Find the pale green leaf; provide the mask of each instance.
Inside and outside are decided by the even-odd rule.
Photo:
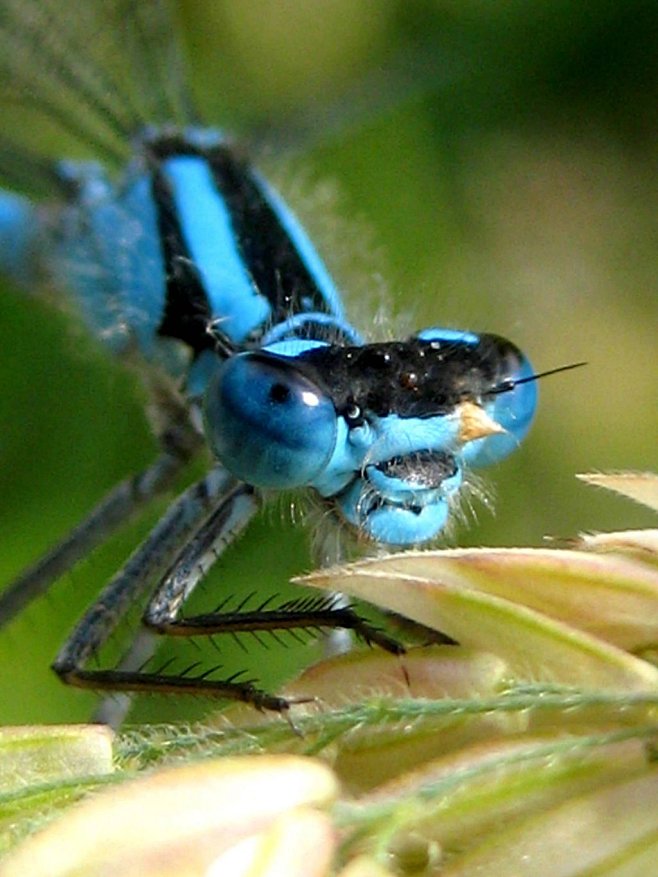
[[[45,784],[60,781],[64,782],[109,774],[113,769],[112,741],[114,736],[109,728],[97,725],[66,725],[62,726],[37,726],[7,727],[0,729],[0,793],[5,794],[22,791],[34,783]]]
[[[618,868],[623,860],[636,859],[632,870],[626,869],[625,874],[648,875],[656,872],[636,870],[636,864],[647,861],[647,854],[655,850],[658,831],[658,768],[649,772],[619,781],[506,825],[502,825],[479,846],[458,857],[441,872],[443,877],[498,877],[508,874],[523,877],[590,877],[625,873]]]
[[[650,472],[632,472],[589,473],[577,474],[578,478],[589,484],[601,487],[616,492],[652,509],[658,512],[658,475]]]

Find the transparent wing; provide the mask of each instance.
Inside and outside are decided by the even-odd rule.
[[[116,167],[128,156],[130,138],[145,125],[160,123],[187,124],[196,120],[186,83],[185,68],[178,40],[175,19],[168,0],[87,0],[83,3],[63,3],[59,0],[2,0],[0,7],[0,113],[13,123],[4,126],[0,155],[6,168],[11,152],[44,155],[61,153],[62,134],[84,154],[90,152]]]
[[[60,190],[61,183],[56,174],[53,162],[45,157],[11,142],[7,137],[0,135],[0,180],[3,186],[41,200],[45,200],[55,192]]]

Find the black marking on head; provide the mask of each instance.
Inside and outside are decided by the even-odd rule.
[[[477,344],[455,341],[426,341],[413,337],[403,342],[388,342],[358,346],[330,346],[314,348],[299,355],[295,360],[304,372],[330,395],[339,414],[348,417],[357,407],[364,415],[412,417],[423,418],[450,413],[461,401],[480,402],[499,391],[499,385],[513,375],[523,356],[512,343],[495,335],[481,335]]]

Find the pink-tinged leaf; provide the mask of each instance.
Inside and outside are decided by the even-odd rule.
[[[432,646],[412,649],[400,657],[372,650],[356,652],[323,661],[306,671],[283,691],[286,696],[318,698],[314,702],[295,708],[295,720],[304,713],[321,714],[333,706],[375,701],[383,704],[390,698],[458,699],[460,703],[470,700],[495,697],[507,688],[511,678],[508,668],[499,657],[456,646]],[[426,761],[475,741],[519,733],[526,729],[529,719],[527,711],[506,711],[468,712],[456,705],[452,712],[421,721],[403,720],[373,724],[361,722],[335,739],[333,768],[343,784],[351,793],[362,792]]]
[[[409,552],[316,572],[299,580],[307,585],[344,592],[400,614],[436,630],[444,632],[463,645],[501,656],[517,679],[551,681],[588,688],[630,691],[658,689],[658,669],[610,643],[645,646],[658,639],[658,576],[655,571],[621,558],[600,557],[586,552],[484,549],[429,552]]]
[[[431,552],[409,552],[358,564],[346,569],[432,583],[461,591],[472,590],[503,599],[536,611],[630,651],[644,649],[658,643],[658,570],[615,556],[598,556],[588,552],[544,549],[456,549]]]
[[[586,473],[577,475],[578,478],[587,483],[613,491],[633,500],[658,512],[658,474],[646,472],[611,472],[609,473]]]
[[[28,874],[32,877],[75,877],[82,874],[120,874],[125,877],[181,877],[206,875],[213,862],[240,843],[269,831],[281,816],[301,808],[321,808],[327,806],[337,795],[337,782],[328,767],[310,759],[282,755],[221,759],[178,768],[170,768],[101,793],[69,810],[65,816],[22,844],[3,862],[0,873],[4,877]]]
[[[363,649],[326,659],[308,668],[295,680],[285,687],[285,695],[291,697],[317,697],[319,708],[336,707],[373,697],[421,698],[463,698],[492,696],[505,690],[510,679],[510,672],[503,660],[492,654],[451,646],[411,647],[403,656],[394,656],[381,650]]]
[[[264,831],[244,838],[221,853],[203,873],[203,877],[274,877],[324,877],[328,875],[335,844],[335,833],[330,819],[326,814],[303,808],[299,808],[281,815]]]

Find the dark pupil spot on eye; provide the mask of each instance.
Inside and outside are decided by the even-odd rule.
[[[285,385],[280,383],[272,384],[269,394],[270,400],[277,403],[284,403],[289,399],[290,393],[290,389]]]

